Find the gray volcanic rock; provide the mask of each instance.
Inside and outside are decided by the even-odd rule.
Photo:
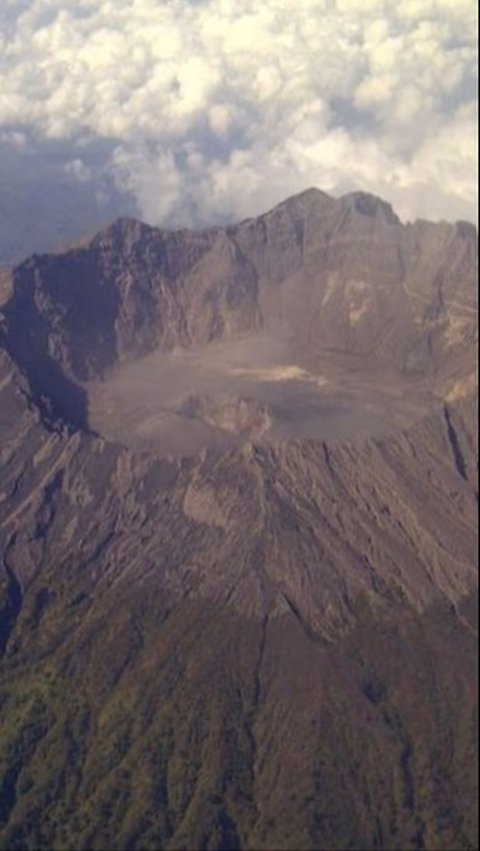
[[[477,479],[475,233],[468,225],[401,224],[387,203],[360,192],[338,200],[312,189],[261,217],[226,229],[168,234],[127,219],[115,223],[88,243],[60,255],[35,256],[3,278],[0,336],[0,707],[0,845],[7,849],[68,848],[75,849],[474,848],[476,843],[476,697]],[[128,375],[135,440],[116,441],[92,419],[97,397],[112,406]],[[348,432],[333,418],[328,438],[321,429],[340,399],[351,415]],[[158,439],[149,444],[144,409],[147,405]],[[160,438],[186,429],[176,451]],[[142,369],[156,370],[157,380],[142,385]],[[395,414],[381,422],[389,397],[395,400]],[[123,427],[126,409],[119,406],[112,415]],[[307,435],[305,421],[317,404]]]
[[[475,337],[477,240],[473,227],[422,222],[403,226],[386,203],[359,192],[337,200],[312,189],[261,217],[232,227],[202,232],[164,232],[128,219],[119,220],[85,245],[61,255],[36,256],[11,272],[15,294],[4,310],[11,331],[7,337],[15,345],[23,321],[43,321],[50,355],[69,375],[81,380],[101,375],[118,364],[155,350],[198,344],[260,328],[287,328],[310,355],[325,347],[392,359],[400,369],[443,368],[446,354],[450,360]]]

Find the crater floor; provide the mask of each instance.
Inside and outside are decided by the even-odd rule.
[[[157,352],[132,364],[124,365],[112,378],[88,385],[90,426],[101,434],[138,449],[190,454],[206,447],[228,447],[244,440],[265,441],[305,438],[350,441],[383,434],[405,427],[423,415],[434,402],[425,378],[402,375],[367,358],[325,351],[313,363],[301,358],[287,338],[255,334],[232,341],[168,353]]]

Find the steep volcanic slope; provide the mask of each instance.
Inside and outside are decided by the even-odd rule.
[[[429,393],[451,400],[475,390],[477,234],[470,224],[400,224],[388,204],[360,192],[337,200],[312,189],[257,219],[230,228],[199,232],[162,232],[130,220],[120,220],[83,246],[60,255],[35,257],[18,267],[3,284],[7,302],[4,308],[5,344],[11,356],[27,375],[36,401],[47,416],[58,415],[74,427],[86,428],[90,417],[94,428],[135,445],[137,428],[142,441],[148,431],[154,449],[204,445],[224,445],[224,429],[201,412],[212,411],[211,394],[192,364],[215,360],[210,343],[222,342],[215,367],[224,369],[222,407],[252,410],[252,429],[240,429],[242,438],[267,432],[275,438],[330,436],[330,431],[316,427],[338,403],[335,393],[355,380],[372,412],[352,406],[356,421],[377,419],[397,426],[411,421],[405,415],[413,403],[414,417],[423,414]],[[108,382],[88,398],[92,379],[104,379],[149,353],[158,354],[152,372],[159,379],[152,389],[147,380],[143,399],[130,392],[126,370],[120,372],[118,401],[112,408]],[[258,375],[239,386],[228,366],[251,369],[262,365],[267,339],[272,342],[264,365],[295,377],[282,385],[281,400],[293,391],[287,409],[299,410],[300,429],[285,425],[284,406],[276,404],[279,386],[268,377],[259,389]],[[161,361],[161,353],[191,350],[192,356],[181,372],[178,359]],[[403,416],[392,416],[387,391],[402,400]],[[310,380],[330,383],[323,397],[307,385]],[[250,355],[235,366],[239,338]],[[188,416],[191,396],[198,396],[199,416]],[[169,387],[190,386],[184,397],[172,397]],[[148,373],[134,370],[137,392]],[[110,430],[109,420],[127,425],[127,431]],[[378,380],[378,366],[391,370],[388,378]],[[150,422],[144,425],[142,409]]]
[[[7,321],[7,343],[21,366],[35,352],[56,362],[70,376],[83,381],[106,374],[117,364],[133,359],[159,348],[188,347],[258,329],[287,331],[299,355],[311,359],[327,349],[391,359],[398,368],[447,370],[449,374],[454,367],[472,371],[471,349],[467,346],[475,336],[477,239],[474,227],[465,223],[402,225],[385,202],[360,192],[337,200],[312,189],[261,217],[233,227],[202,232],[163,232],[130,220],[120,220],[84,246],[60,255],[34,256],[12,272],[14,294],[4,310]],[[22,332],[28,319],[29,341]]]
[[[117,223],[88,245],[62,256],[34,258],[14,271],[13,292],[5,288],[0,373],[0,546],[3,560],[0,605],[0,646],[2,654],[0,753],[0,844],[6,848],[475,848],[475,635],[477,469],[474,376],[474,238],[467,226],[399,225],[389,207],[367,195],[337,201],[311,191],[257,220],[221,232],[165,234],[131,222]],[[155,348],[198,345],[244,333],[283,333],[286,325],[298,358],[320,368],[331,347],[388,361],[399,368],[421,370],[433,389],[429,405],[403,429],[357,440],[257,441],[245,436],[229,447],[176,455],[135,451],[89,431],[88,382]],[[213,400],[206,416],[235,417]],[[191,414],[205,400],[190,400]]]

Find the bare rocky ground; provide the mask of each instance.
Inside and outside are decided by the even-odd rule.
[[[155,353],[122,368],[109,380],[87,385],[90,426],[101,434],[135,448],[165,452],[189,454],[205,447],[234,446],[248,439],[260,443],[297,439],[361,441],[367,437],[391,433],[408,426],[426,414],[435,405],[435,398],[424,376],[406,376],[386,365],[328,351],[318,354],[313,362],[296,358],[294,346],[290,340],[256,333],[230,341],[166,353]]]
[[[1,280],[0,421],[1,680],[0,779],[0,843],[3,848],[244,849],[476,848],[476,629],[477,547],[476,232],[467,223],[402,225],[385,202],[359,192],[336,201],[314,189],[238,226],[199,233],[157,231],[133,221],[116,222],[92,240],[63,254],[34,256]]]

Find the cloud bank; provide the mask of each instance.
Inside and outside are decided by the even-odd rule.
[[[142,216],[152,223],[191,225],[230,220],[261,212],[287,196],[314,184],[333,195],[352,189],[366,189],[391,201],[402,218],[476,218],[476,3],[471,0],[271,0],[266,4],[245,0],[75,0],[4,0],[0,17],[0,143],[43,160],[69,180],[98,192],[112,185],[119,198],[132,197]]]

